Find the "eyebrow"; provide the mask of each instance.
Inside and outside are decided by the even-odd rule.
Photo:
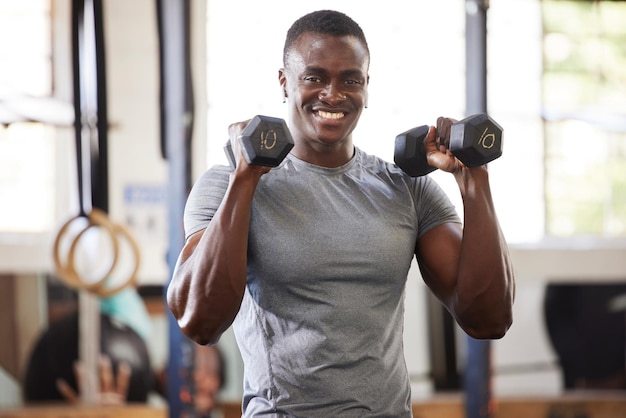
[[[354,69],[347,69],[349,70],[345,70],[340,73],[343,77],[350,76],[366,77],[366,74],[361,71],[362,70]],[[319,67],[306,67],[303,73],[320,73],[327,74],[328,72],[325,68]]]

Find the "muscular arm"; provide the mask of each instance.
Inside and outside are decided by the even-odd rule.
[[[216,344],[223,332],[233,323],[241,304],[246,284],[248,233],[252,202],[256,187],[261,177],[270,168],[246,164],[244,159],[240,157],[236,169],[230,176],[229,184],[223,199],[207,228],[194,234],[188,238],[180,254],[170,283],[167,290],[167,303],[183,333],[200,344]],[[234,145],[236,134],[241,126],[230,135]],[[235,151],[240,155],[239,146]]]
[[[464,227],[457,224],[444,224],[434,228],[423,235],[416,245],[416,252],[424,280],[451,313],[464,331],[474,338],[501,338],[512,324],[512,306],[515,288],[514,275],[507,244],[501,231],[492,200],[486,167],[468,168],[461,165],[452,170],[460,189],[464,207]]]
[[[207,228],[189,237],[182,250],[176,265],[172,279],[167,290],[167,302],[183,333],[200,344],[216,343],[223,332],[230,326],[238,311],[245,290],[248,234],[250,211],[252,199],[256,185],[254,181],[231,179],[223,201]]]

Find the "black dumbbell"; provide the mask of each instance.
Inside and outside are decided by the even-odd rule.
[[[261,165],[263,166],[274,167],[278,166],[294,146],[294,142],[286,123],[283,119],[268,116],[258,115],[253,117],[241,133],[242,139],[244,157],[249,164]],[[231,142],[229,139],[224,148],[227,157],[232,168],[236,167],[236,159],[233,152]]]
[[[455,157],[468,167],[478,167],[502,156],[502,135],[503,129],[488,114],[476,114],[454,123],[450,126],[449,148]],[[428,126],[424,125],[412,129],[398,135],[395,140],[394,159],[396,165],[409,175],[413,177],[425,175],[437,169],[428,164],[424,142],[429,130]]]

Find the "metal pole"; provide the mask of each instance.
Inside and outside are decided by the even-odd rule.
[[[162,150],[168,162],[168,245],[167,260],[171,279],[178,255],[184,246],[183,214],[191,182],[190,169],[190,147],[193,116],[193,99],[190,79],[189,18],[189,0],[157,0],[157,8],[160,46],[161,130],[161,142]],[[167,394],[170,418],[178,418],[184,415],[185,403],[182,398],[187,396],[192,384],[191,370],[193,367],[192,342],[183,336],[174,317],[168,309],[169,349],[169,360],[167,370]]]
[[[466,115],[487,112],[487,18],[488,0],[466,0],[465,4],[466,20]],[[465,409],[467,418],[492,418],[491,403],[491,340],[477,340],[467,336],[467,354],[464,379],[465,393]]]
[[[466,114],[482,113],[487,111],[487,19],[488,0],[466,0],[465,6],[466,16],[466,109]]]

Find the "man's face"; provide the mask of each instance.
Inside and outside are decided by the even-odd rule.
[[[296,143],[308,142],[310,146],[322,145],[330,146],[351,140],[351,134],[356,126],[367,99],[369,56],[366,48],[357,38],[350,36],[333,36],[314,33],[303,33],[292,47],[286,59],[285,66],[279,73],[279,79],[287,98],[289,109],[290,129]]]

